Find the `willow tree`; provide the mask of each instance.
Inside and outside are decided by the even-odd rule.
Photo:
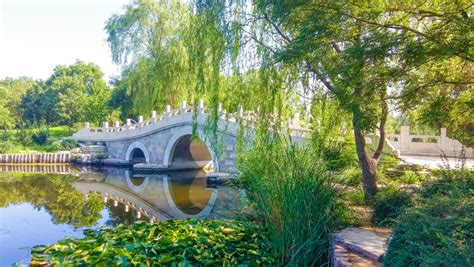
[[[119,84],[127,90],[127,95],[132,98],[135,112],[148,112],[157,106],[164,107],[166,103],[176,104],[183,96],[189,83],[187,51],[183,45],[182,37],[184,27],[189,23],[190,9],[178,1],[171,0],[167,1],[138,0],[124,7],[124,12],[110,17],[106,24],[105,29],[108,34],[107,40],[111,49],[113,61],[123,67],[122,77]]]
[[[385,126],[390,107],[409,109],[418,104],[433,90],[453,90],[461,85],[472,85],[472,43],[468,33],[472,30],[472,4],[468,1],[371,1],[367,2],[353,1],[282,1],[262,0],[208,1],[195,1],[197,10],[204,10],[212,15],[226,37],[229,58],[241,57],[245,63],[251,53],[253,59],[274,68],[297,67],[298,71],[286,76],[286,81],[300,80],[303,72],[311,89],[309,96],[319,91],[331,94],[338,101],[340,106],[352,115],[352,125],[359,162],[363,176],[363,184],[366,200],[370,201],[377,191],[377,166],[382,154],[385,137]],[[366,145],[366,136],[375,132],[380,136],[375,151],[369,151]],[[454,64],[454,68],[448,70],[444,66]],[[250,39],[255,46],[247,45]]]

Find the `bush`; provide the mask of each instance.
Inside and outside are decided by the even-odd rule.
[[[10,150],[14,149],[14,145],[11,144],[11,143],[4,141],[0,141],[0,154],[4,154],[9,152]]]
[[[366,204],[365,201],[364,194],[363,190],[354,190],[356,191],[348,192],[346,193],[344,197],[347,201],[353,205],[359,206],[363,206]]]
[[[73,139],[62,139],[62,145],[64,150],[70,150],[76,148],[78,144],[77,140]]]
[[[474,194],[474,171],[465,169],[458,170],[441,170],[437,173],[443,175],[442,179],[429,185],[423,190],[418,204],[408,209],[400,218],[400,224],[394,228],[393,237],[384,260],[384,266],[471,266],[474,262],[474,245],[473,241],[474,225]]]
[[[49,144],[46,150],[50,152],[66,150],[70,150],[76,147],[77,145],[77,141],[73,139],[64,139],[62,140],[56,140]]]
[[[11,140],[11,134],[7,131],[3,131],[1,132],[0,133],[0,141],[6,142]]]
[[[416,172],[410,171],[406,171],[398,180],[399,183],[406,184],[414,184],[419,185],[426,179],[425,175]]]
[[[372,222],[378,225],[385,226],[389,226],[394,224],[405,208],[412,206],[414,202],[413,198],[413,194],[406,191],[401,190],[397,188],[388,187],[378,192],[373,202],[373,213]]]
[[[339,193],[331,184],[330,173],[325,169],[325,165],[319,161],[318,153],[315,153],[308,148],[295,147],[283,141],[274,140],[272,144],[259,144],[253,149],[244,153],[239,159],[238,166],[240,172],[239,180],[247,190],[250,202],[253,206],[262,225],[267,226],[269,239],[273,254],[279,265],[299,266],[322,265],[328,264],[328,256],[330,236],[331,231],[341,223],[346,214],[343,205],[339,201]]]
[[[54,141],[47,146],[46,151],[50,152],[54,152],[63,150],[63,146],[61,141],[59,140],[55,140],[57,141]]]
[[[341,183],[348,186],[352,186],[354,187],[362,185],[362,171],[360,167],[353,167],[345,169],[342,173],[342,176],[340,180],[340,184]]]
[[[274,264],[269,252],[267,238],[262,234],[264,229],[252,223],[237,221],[212,220],[200,221],[195,219],[175,220],[164,221],[153,224],[140,223],[131,226],[121,225],[115,228],[102,227],[99,231],[87,230],[83,233],[87,236],[82,239],[67,238],[48,247],[38,246],[32,249],[33,255],[31,265],[36,264],[44,266],[48,263],[52,266],[204,266],[236,266],[240,264],[244,266],[269,266]]]
[[[346,168],[352,168],[358,166],[358,158],[356,152],[355,144],[353,139],[346,141],[339,146],[333,146],[325,148],[323,152],[323,156],[325,161],[327,161],[329,170],[334,171],[340,170]]]
[[[48,144],[49,138],[49,133],[48,129],[43,128],[38,130],[37,130],[33,133],[32,137],[32,141],[36,144],[40,145],[44,145]]]
[[[19,143],[24,146],[29,146],[27,145],[31,144],[32,139],[32,135],[31,131],[27,130],[25,130],[21,129],[15,133],[15,137],[18,143]]]

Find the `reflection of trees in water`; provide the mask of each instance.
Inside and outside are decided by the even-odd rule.
[[[49,174],[14,174],[6,173],[0,176],[0,207],[6,207],[11,204],[29,203],[37,209],[43,208],[51,215],[53,223],[58,224],[68,224],[77,228],[94,226],[101,217],[100,212],[105,206],[99,197],[95,196],[91,196],[86,200],[83,194],[76,190],[71,184],[76,178],[72,176]]]
[[[125,212],[125,205],[122,203],[118,203],[117,207],[113,205],[114,201],[113,200],[109,200],[106,204],[107,208],[108,208],[109,218],[105,224],[109,226],[116,226],[120,224],[131,224],[138,220],[139,220],[136,215],[136,210],[135,212],[132,208],[127,212]]]

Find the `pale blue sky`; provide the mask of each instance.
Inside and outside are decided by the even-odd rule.
[[[103,28],[107,19],[113,14],[122,12],[122,6],[131,2],[130,0],[0,0],[0,78],[25,76],[37,79],[45,79],[50,76],[55,66],[59,64],[73,64],[77,59],[98,64],[105,74],[104,79],[108,80],[110,76],[118,74],[120,69],[111,62],[110,52],[106,42],[106,34]]]

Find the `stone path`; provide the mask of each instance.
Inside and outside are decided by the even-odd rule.
[[[426,156],[412,155],[401,155],[400,158],[408,163],[420,165],[424,166],[428,168],[440,168],[444,166],[445,164],[441,158],[441,157]],[[449,158],[448,157],[447,162],[450,166],[452,168],[456,167],[459,162],[459,160],[454,158]],[[465,166],[469,168],[474,169],[474,159],[466,159]]]
[[[352,227],[341,230],[333,235],[332,246],[332,261],[331,266],[339,267],[354,266],[381,266],[382,264],[383,257],[387,249],[387,241],[390,235],[390,230],[385,228],[359,228]]]

